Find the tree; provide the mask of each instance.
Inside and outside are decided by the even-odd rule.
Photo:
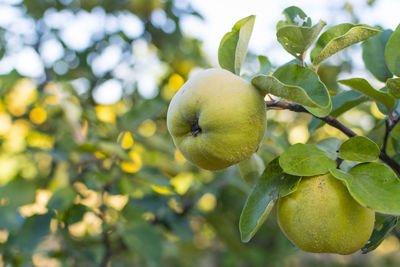
[[[389,30],[384,31],[367,25],[344,23],[329,28],[317,38],[326,23],[321,20],[313,26],[311,19],[298,7],[293,6],[284,10],[286,20],[277,22],[277,39],[286,51],[293,55],[295,59],[271,71],[271,65],[265,57],[260,56],[260,71],[250,79],[252,84],[264,93],[269,95],[266,105],[271,109],[286,109],[296,112],[302,112],[310,114],[322,123],[310,122],[308,130],[312,132],[325,123],[344,133],[349,139],[343,142],[335,138],[322,139],[316,144],[295,144],[289,147],[278,157],[269,163],[250,193],[240,218],[240,228],[242,241],[247,242],[252,238],[271,210],[278,198],[295,192],[302,178],[329,173],[345,183],[352,197],[361,205],[382,214],[383,218],[362,251],[366,254],[379,246],[387,234],[396,226],[400,209],[398,198],[400,190],[400,164],[386,152],[390,137],[394,148],[398,146],[396,138],[390,135],[400,120],[397,109],[398,85],[400,78],[391,78],[400,73],[398,64],[400,57],[398,50],[399,44],[400,26],[393,32]],[[338,81],[352,89],[345,91],[329,91],[317,73],[320,63],[341,50],[363,40],[363,57],[367,68],[379,81],[387,83],[384,88],[377,90],[371,86],[367,80],[360,78],[354,78]],[[388,115],[384,120],[385,130],[381,139],[381,148],[369,138],[357,135],[354,131],[347,127],[330,114],[339,115],[365,101],[373,101],[380,105],[382,111]],[[224,68],[240,76],[240,70],[254,22],[254,15],[237,22],[229,33],[222,39],[219,50],[219,64]],[[256,157],[252,157],[253,164],[243,163],[244,172],[253,175],[259,171]],[[311,66],[304,61],[307,50],[315,41],[315,45],[310,54]],[[270,95],[283,99],[275,100]],[[383,163],[375,162],[379,158]],[[345,160],[347,165],[342,165]]]

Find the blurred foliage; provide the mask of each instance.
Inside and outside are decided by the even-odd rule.
[[[198,40],[186,37],[182,33],[182,18],[190,16],[203,19],[185,0],[81,0],[23,0],[11,5],[20,13],[20,18],[4,28],[0,27],[0,58],[15,54],[28,47],[41,57],[44,67],[43,73],[32,78],[14,69],[0,77],[0,266],[111,266],[160,266],[305,266],[331,263],[336,265],[359,264],[366,266],[397,266],[399,254],[389,254],[400,246],[397,239],[387,239],[377,251],[363,257],[317,256],[297,251],[278,229],[274,213],[261,228],[257,236],[248,244],[241,244],[237,226],[240,214],[250,187],[241,179],[236,166],[220,172],[211,172],[199,169],[188,163],[175,148],[167,130],[165,118],[169,101],[187,79],[191,71],[208,66]],[[309,115],[292,113],[288,111],[270,111],[266,137],[258,154],[265,162],[269,162],[291,144],[298,142],[314,143],[329,136],[345,139],[344,135],[325,124],[310,136],[306,126],[310,119]],[[365,104],[346,113],[341,118],[359,132],[370,131],[369,137],[375,141],[383,126],[376,123],[383,116],[375,105]],[[348,61],[335,65],[320,66],[319,73],[334,95],[339,89],[336,79],[339,72],[350,68]],[[107,81],[117,81],[123,90],[120,98],[112,104],[99,103],[95,95]],[[68,24],[74,24],[77,31],[76,22],[91,16],[100,17],[103,23],[94,25],[95,32],[86,37],[66,30]],[[113,67],[101,69],[101,57],[111,47],[119,47],[121,55]],[[62,50],[61,57],[49,62],[44,58],[49,40]],[[66,36],[70,35],[87,40],[86,45],[76,47]],[[27,23],[28,33],[19,32],[14,28],[22,21]],[[144,29],[137,34],[132,32],[130,23],[138,23]],[[107,90],[119,90],[117,85]],[[156,93],[147,94],[154,87]]]

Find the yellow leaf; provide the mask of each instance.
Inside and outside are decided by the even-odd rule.
[[[47,117],[47,114],[45,110],[41,107],[34,107],[30,112],[29,117],[32,122],[39,125],[46,121]]]
[[[164,195],[170,195],[174,194],[169,188],[165,187],[160,187],[155,185],[151,185],[151,187],[156,193]]]
[[[138,130],[141,135],[145,137],[149,137],[153,135],[156,131],[156,125],[154,121],[150,120],[146,120],[140,125]]]
[[[198,208],[202,211],[207,212],[211,211],[214,209],[215,209],[217,202],[216,198],[213,194],[209,193],[206,193],[201,197],[197,203]]]
[[[191,173],[180,173],[180,174],[171,179],[170,182],[173,185],[176,192],[181,195],[185,194],[188,190],[192,184],[193,180],[193,174]]]
[[[106,122],[115,123],[116,119],[115,114],[111,107],[107,106],[99,105],[95,107],[95,109],[97,116],[101,121]]]
[[[132,135],[129,131],[125,131],[120,133],[117,139],[117,142],[120,143],[121,147],[124,149],[128,149],[132,147],[134,143],[134,141]],[[121,139],[122,137],[122,141]]]
[[[177,91],[181,88],[184,83],[184,79],[180,75],[175,73],[171,75],[168,81],[168,86],[176,92]]]

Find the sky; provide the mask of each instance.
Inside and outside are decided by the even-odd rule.
[[[204,21],[194,16],[187,15],[181,19],[181,26],[185,35],[198,38],[203,41],[203,49],[213,67],[218,67],[217,55],[219,43],[224,34],[230,31],[235,22],[250,15],[257,15],[252,36],[248,47],[254,54],[267,56],[274,65],[283,64],[293,58],[276,41],[276,23],[284,18],[282,12],[286,7],[297,5],[316,23],[321,19],[328,23],[325,29],[336,24],[352,21],[351,14],[343,10],[347,2],[351,4],[361,23],[395,29],[400,22],[400,0],[377,0],[372,8],[367,6],[367,0],[245,0],[215,0],[211,1],[199,0],[175,0],[177,5],[183,7],[190,4],[204,17]],[[109,46],[100,54],[94,55],[90,63],[94,74],[100,77],[106,72],[112,70],[115,78],[104,82],[94,90],[94,99],[101,104],[112,104],[119,100],[124,90],[128,90],[137,81],[140,94],[146,98],[152,98],[158,93],[157,79],[162,76],[166,68],[161,63],[152,49],[142,37],[131,44],[134,55],[130,62],[124,62],[121,46],[122,41],[117,37],[110,41]],[[64,73],[68,65],[61,59],[68,60],[59,41],[53,36],[49,36],[40,48],[40,56],[29,44],[34,42],[34,21],[23,16],[23,11],[12,6],[22,0],[0,0],[0,25],[13,33],[7,37],[8,54],[0,60],[0,74],[5,74],[14,68],[23,75],[34,78],[41,77],[45,66],[54,65],[55,72]],[[61,38],[68,46],[79,51],[91,46],[91,39],[100,37],[105,33],[111,33],[121,29],[128,36],[133,38],[140,37],[144,30],[143,24],[138,17],[128,12],[119,12],[115,14],[107,14],[100,8],[95,8],[91,12],[81,11],[75,14],[68,10],[60,12],[51,9],[45,13],[44,20],[49,27],[59,30]],[[154,10],[151,19],[152,23],[167,32],[175,29],[174,21],[166,17],[164,10]],[[368,74],[364,71],[361,56],[361,48],[351,50],[351,55],[355,68],[352,75],[369,78]],[[82,93],[87,90],[88,82],[83,77],[73,82]]]
[[[353,7],[354,12],[360,19],[359,23],[373,26],[380,25],[385,28],[395,29],[400,22],[400,0],[377,0],[372,8],[367,6],[367,0],[257,0],[248,0],[244,1],[232,0],[205,1],[203,0],[190,0],[191,4],[206,18],[204,23],[191,17],[191,23],[186,24],[186,34],[198,37],[205,41],[204,48],[209,57],[216,66],[217,62],[217,54],[219,42],[224,34],[229,31],[236,21],[250,15],[256,15],[256,20],[249,45],[249,49],[258,54],[266,55],[274,64],[281,64],[293,58],[282,49],[276,38],[276,25],[278,21],[284,19],[282,11],[289,6],[295,5],[301,8],[308,16],[312,18],[314,24],[323,19],[328,25],[324,28],[338,24],[352,21],[350,13],[344,11],[345,3],[350,3]]]

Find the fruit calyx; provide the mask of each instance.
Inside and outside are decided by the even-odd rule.
[[[196,120],[191,126],[191,136],[196,136],[198,134],[202,132],[202,130],[199,125],[198,122],[198,120]]]

